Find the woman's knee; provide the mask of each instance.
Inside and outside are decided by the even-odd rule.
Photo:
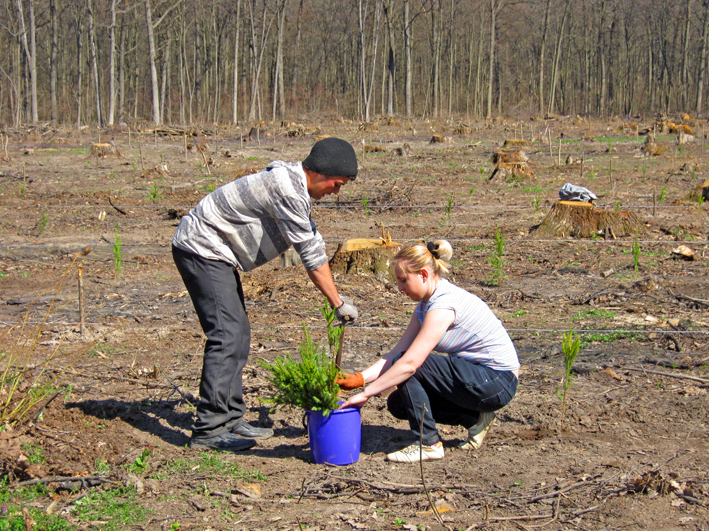
[[[391,393],[387,399],[387,407],[389,412],[396,418],[402,420],[408,420],[408,417],[406,413],[406,408],[399,390],[396,390]]]

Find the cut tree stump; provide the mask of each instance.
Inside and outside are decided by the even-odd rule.
[[[120,156],[119,151],[112,144],[108,143],[94,143],[91,147],[91,154],[96,157],[104,158],[110,155]]]
[[[533,231],[535,235],[546,237],[572,237],[589,238],[592,234],[601,235],[606,239],[610,238],[614,239],[619,236],[632,235],[644,233],[643,224],[635,212],[622,212],[598,208],[589,202],[571,201],[557,201],[540,225]]]
[[[348,274],[372,274],[378,279],[384,281],[392,278],[391,261],[396,252],[401,248],[403,244],[392,241],[389,232],[385,237],[383,232],[383,236],[377,239],[371,238],[360,238],[347,240],[339,244],[336,251],[330,260],[330,268],[333,273]]]

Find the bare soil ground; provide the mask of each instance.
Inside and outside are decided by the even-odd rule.
[[[694,143],[678,147],[673,136],[661,135],[662,156],[642,156],[643,137],[624,136],[621,122],[570,121],[477,123],[467,137],[454,134],[454,124],[427,122],[381,124],[368,133],[345,121],[320,124],[321,133],[350,139],[360,154],[361,175],[337,197],[316,203],[312,214],[332,253],[340,240],[353,237],[378,237],[385,228],[396,241],[444,237],[454,243],[453,281],[486,300],[513,335],[522,364],[519,394],[502,412],[482,449],[473,453],[457,449],[465,430],[442,426],[446,459],[423,464],[423,476],[432,501],[441,507],[440,521],[431,511],[418,465],[386,463],[384,454],[412,442],[406,424],[389,416],[383,398],[374,399],[363,409],[362,452],[358,463],[340,468],[312,464],[301,411],[270,410],[259,400],[270,393],[262,368],[250,361],[244,376],[249,421],[275,429],[275,436],[242,455],[199,453],[186,448],[197,397],[204,337],[169,252],[179,212],[188,210],[214,187],[264,167],[270,160],[303,160],[315,138],[286,136],[286,128],[274,126],[257,141],[241,142],[245,130],[213,131],[201,138],[206,151],[186,151],[182,134],[127,134],[125,130],[71,132],[36,130],[10,132],[9,161],[0,162],[0,318],[7,326],[26,316],[34,322],[47,317],[36,343],[34,363],[51,352],[88,351],[60,379],[65,388],[40,411],[0,435],[0,458],[10,492],[23,481],[44,480],[48,491],[24,506],[54,513],[82,529],[285,529],[678,529],[709,530],[709,428],[708,417],[709,347],[708,208],[684,198],[709,172],[708,143],[700,133]],[[297,350],[303,322],[322,339],[321,297],[301,269],[271,264],[243,276],[252,327],[252,356],[266,359]],[[393,284],[359,274],[335,278],[339,289],[359,305],[360,322],[345,333],[343,368],[362,369],[394,345],[414,306]],[[531,229],[540,223],[566,181],[588,187],[600,197],[598,204],[638,213],[643,223],[640,234],[613,239],[539,239]],[[129,525],[79,512],[82,498],[119,485],[132,487],[147,515]],[[492,155],[505,139],[523,136],[532,143],[526,149],[535,178],[490,180]],[[563,376],[562,331],[584,331],[563,428],[557,389]],[[71,268],[59,293],[48,291],[68,268],[76,251],[96,245],[81,258],[87,315],[84,335],[79,334],[76,266]],[[504,282],[490,287],[492,237],[497,226],[506,237]],[[112,141],[120,156],[94,157],[90,145]],[[696,261],[675,260],[671,252],[682,243],[694,251]],[[115,275],[115,235],[122,239],[123,271]],[[583,159],[583,166],[563,164],[569,154]],[[14,345],[9,334],[0,348],[7,353]],[[429,144],[434,132],[451,141]],[[637,269],[633,267],[633,245],[639,252]],[[393,148],[409,145],[402,157]]]

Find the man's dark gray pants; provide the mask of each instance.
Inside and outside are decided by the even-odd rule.
[[[200,401],[197,407],[197,418],[192,428],[194,436],[205,437],[216,436],[231,430],[240,424],[246,408],[242,394],[242,372],[249,355],[251,330],[244,304],[244,296],[239,273],[225,262],[206,259],[172,246],[173,258],[191,298],[203,330],[207,337],[200,386]]]
[[[468,428],[477,423],[480,412],[493,412],[507,405],[516,393],[518,382],[516,376],[510,371],[499,371],[456,357],[431,353],[410,379],[398,385],[398,389],[389,395],[387,405],[389,410],[394,417],[408,421],[417,442],[421,439],[421,425],[423,412],[423,445],[432,445],[440,441],[436,424],[459,425]],[[393,359],[393,364],[404,354],[402,353]]]

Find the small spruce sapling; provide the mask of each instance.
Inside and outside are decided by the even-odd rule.
[[[325,416],[329,416],[331,410],[337,409],[339,404],[338,394],[340,390],[335,381],[339,372],[334,360],[328,357],[324,347],[319,349],[313,342],[307,327],[303,324],[304,339],[299,348],[301,358],[300,362],[294,360],[290,354],[278,357],[271,363],[257,359],[260,366],[272,374],[266,379],[276,388],[274,394],[263,401],[272,404],[274,408],[280,405],[291,407],[296,407],[314,411],[322,411]]]
[[[562,349],[564,354],[565,368],[565,372],[561,390],[557,389],[562,401],[561,426],[561,430],[563,431],[564,420],[567,401],[567,394],[572,382],[572,377],[571,372],[573,364],[580,349],[580,338],[574,335],[574,331],[570,328],[569,332],[563,335],[562,344]]]

